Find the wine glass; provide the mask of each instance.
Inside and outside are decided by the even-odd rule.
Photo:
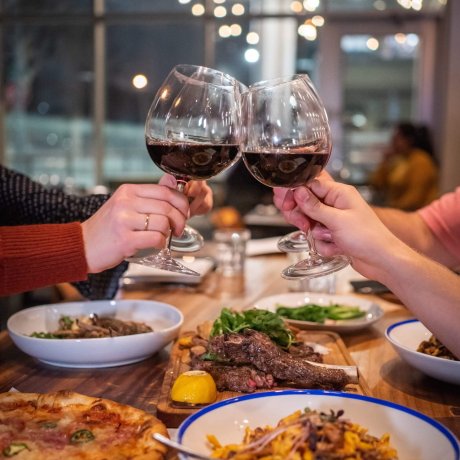
[[[240,93],[245,87],[234,78],[219,71],[200,66],[182,64],[174,67],[158,90],[149,110],[145,127],[145,137],[147,150],[152,160],[159,168],[175,177],[177,181],[177,190],[183,192],[188,180],[206,180],[218,174],[232,165],[239,159],[240,107]],[[156,254],[130,261],[171,271],[197,275],[199,274],[185,267],[172,258],[170,251],[171,238],[169,238],[168,246]],[[200,245],[203,240],[198,232],[188,227],[185,238],[176,242],[175,249],[186,250],[187,247]],[[178,242],[182,247],[177,247]]]
[[[301,74],[257,83],[251,86],[242,96],[242,137],[241,148],[243,161],[250,172],[257,180],[270,187],[284,187],[292,189],[306,184],[318,175],[328,162],[332,147],[330,130],[325,109],[308,76]],[[305,259],[284,269],[281,275],[287,279],[313,278],[336,272],[350,263],[347,256],[324,257],[316,252],[311,232],[295,231],[280,239],[278,246],[284,252],[307,252]]]

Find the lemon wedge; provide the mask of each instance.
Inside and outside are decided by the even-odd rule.
[[[208,404],[214,402],[217,397],[217,391],[215,382],[212,376],[207,372],[199,370],[192,370],[180,374],[173,384],[171,391],[171,398],[173,401],[192,404]]]

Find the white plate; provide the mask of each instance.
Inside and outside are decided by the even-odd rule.
[[[6,324],[12,341],[25,353],[42,361],[56,366],[82,368],[109,367],[123,365],[143,360],[154,354],[178,336],[180,328],[183,322],[183,315],[178,309],[169,304],[145,300],[116,300],[112,301],[98,301],[76,302],[46,305],[25,309],[11,316]],[[33,332],[52,332],[58,328],[58,322],[61,316],[67,315],[72,317],[86,315],[95,313],[101,316],[111,316],[124,320],[129,320],[146,323],[153,328],[153,332],[118,337],[75,339],[46,339],[30,337]]]
[[[261,255],[281,253],[281,252],[278,248],[278,242],[282,236],[276,236],[278,237],[273,237],[256,239],[252,239],[247,242],[246,251],[246,256],[256,256]]]
[[[241,442],[246,427],[256,428],[260,426],[275,425],[282,418],[298,410],[302,410],[307,407],[325,412],[344,410],[344,417],[367,428],[370,434],[379,437],[386,433],[390,434],[390,443],[397,449],[400,460],[432,460],[436,459],[449,460],[460,460],[460,446],[454,435],[440,423],[414,410],[382,400],[355,394],[314,390],[287,390],[275,392],[256,393],[227,400],[208,406],[187,418],[179,427],[178,436],[179,442],[202,453],[210,454],[206,441],[206,434],[214,434],[222,444]]]
[[[383,316],[383,311],[379,305],[366,299],[351,295],[337,295],[319,294],[305,292],[301,293],[288,293],[276,295],[260,299],[255,303],[254,307],[260,309],[265,309],[274,312],[279,305],[295,308],[310,303],[314,303],[320,305],[328,306],[335,303],[350,306],[357,306],[367,313],[364,317],[355,319],[335,321],[327,320],[324,324],[307,321],[302,321],[286,319],[287,322],[300,328],[306,329],[329,330],[339,332],[352,332],[370,326]]]
[[[417,351],[419,344],[424,340],[428,340],[432,334],[418,319],[413,319],[393,324],[386,329],[386,337],[390,342],[403,360],[409,364],[427,375],[449,383],[460,385],[460,361],[454,361],[425,354]]]
[[[168,271],[133,263],[130,263],[122,278],[123,285],[127,286],[138,283],[165,283],[194,284],[199,284],[207,273],[214,268],[214,261],[210,258],[187,256],[181,258],[175,258],[178,262],[199,273],[201,276],[194,276]]]

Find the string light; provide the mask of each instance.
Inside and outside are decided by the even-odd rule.
[[[258,43],[260,39],[259,34],[255,32],[249,32],[246,37],[246,40],[248,44],[254,45]]]
[[[245,12],[245,10],[244,5],[243,5],[239,3],[235,3],[232,7],[231,12],[236,16],[240,16],[244,14]]]
[[[372,37],[367,40],[366,44],[369,49],[373,51],[377,50],[379,47],[379,42],[376,38]]]
[[[226,38],[230,37],[232,33],[231,30],[230,26],[226,25],[222,25],[221,27],[220,25],[218,32],[220,37],[225,38]]]
[[[315,11],[318,7],[320,3],[320,1],[318,0],[304,0],[303,3],[303,7],[308,11]]]
[[[223,6],[219,6],[214,9],[214,16],[218,18],[222,18],[226,16],[227,14],[227,9]]]
[[[132,79],[132,83],[135,88],[140,89],[141,89],[147,86],[148,82],[148,80],[145,75],[141,74],[136,74]]]
[[[231,35],[237,37],[235,36],[240,36],[242,32],[242,29],[240,25],[238,24],[233,24],[230,26],[231,34]]]
[[[250,48],[246,50],[244,56],[246,61],[250,63],[254,63],[258,61],[260,56],[260,54],[258,50],[254,48]]]
[[[324,25],[325,21],[324,17],[319,15],[315,15],[311,20],[312,23],[317,27],[321,27]]]
[[[292,11],[297,14],[302,12],[303,10],[303,6],[301,2],[296,0],[291,2],[290,7],[291,11]]]
[[[192,7],[192,14],[195,16],[200,16],[204,14],[205,13],[205,9],[203,5],[198,3],[199,4],[194,4]]]

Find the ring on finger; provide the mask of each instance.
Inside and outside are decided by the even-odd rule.
[[[150,218],[150,214],[146,213],[145,215],[144,226],[143,230],[146,231],[148,231],[148,229]]]

